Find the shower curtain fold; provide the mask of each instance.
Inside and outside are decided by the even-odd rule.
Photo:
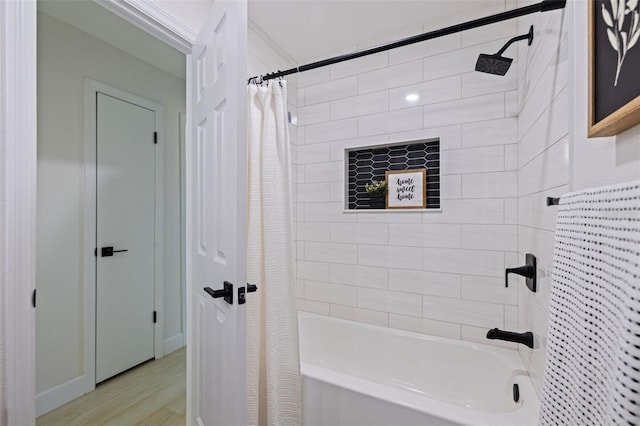
[[[262,85],[249,84],[248,89],[249,189],[247,259],[247,281],[258,286],[257,292],[247,297],[247,425],[291,426],[300,425],[302,416],[302,392],[299,357],[297,314],[295,303],[295,283],[291,184],[291,159],[287,123],[286,92],[286,82],[281,80]]]

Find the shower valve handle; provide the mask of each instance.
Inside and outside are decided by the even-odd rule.
[[[509,274],[513,273],[522,276],[526,278],[526,285],[532,292],[536,292],[537,288],[537,264],[536,257],[530,253],[526,253],[526,263],[525,265],[513,268],[505,268],[505,287],[508,287],[508,280]]]

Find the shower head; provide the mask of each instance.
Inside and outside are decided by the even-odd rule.
[[[533,26],[530,26],[530,29],[528,33],[523,35],[517,36],[509,40],[497,53],[492,55],[486,54],[480,54],[476,63],[475,70],[481,72],[502,76],[506,74],[510,67],[513,59],[501,56],[511,44],[517,41],[528,39],[528,45],[531,45],[533,40]]]
[[[513,60],[511,58],[507,58],[497,54],[492,55],[484,54],[480,54],[477,61],[475,68],[476,71],[502,76],[506,74],[510,67]]]

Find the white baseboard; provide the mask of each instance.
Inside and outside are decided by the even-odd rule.
[[[85,394],[85,375],[77,377],[41,393],[36,396],[36,416],[39,416],[63,405]]]
[[[163,341],[163,349],[164,355],[166,355],[177,350],[181,348],[185,345],[183,333],[180,333]]]

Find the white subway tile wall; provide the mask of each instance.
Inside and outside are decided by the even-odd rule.
[[[570,106],[568,80],[568,45],[569,13],[550,13],[526,16],[518,20],[519,33],[525,33],[530,25],[534,24],[534,41],[530,47],[523,43],[518,46],[519,62],[528,66],[518,68],[519,79],[518,92],[518,143],[517,156],[518,208],[519,258],[522,262],[526,253],[536,254],[538,263],[538,293],[533,293],[527,290],[521,278],[513,278],[518,289],[518,304],[517,321],[518,331],[532,331],[539,346],[532,350],[522,345],[518,348],[539,396],[541,391],[547,335],[548,301],[550,289],[556,212],[556,207],[546,207],[545,200],[547,196],[558,196],[569,191],[570,162],[569,155],[569,138]],[[516,313],[509,311],[509,322],[516,323]],[[519,0],[519,6],[527,3]]]
[[[515,31],[514,22],[475,30],[473,37],[456,35],[300,74],[296,99],[298,110],[295,171],[297,266],[299,309],[352,320],[476,342],[487,328],[513,326],[517,321],[518,289],[516,283],[505,289],[503,279],[504,267],[518,265],[518,120],[513,116],[517,106],[517,63],[504,78],[473,72],[478,53],[495,53]],[[437,211],[345,211],[345,149],[438,138],[441,148],[441,209]],[[503,344],[485,339],[484,344]]]

